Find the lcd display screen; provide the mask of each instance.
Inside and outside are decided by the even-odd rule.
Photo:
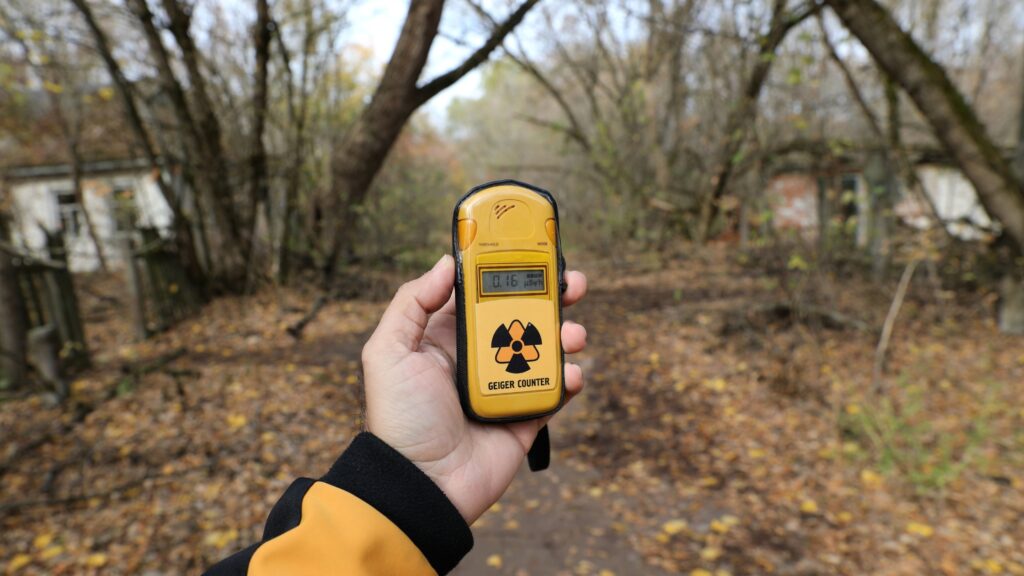
[[[483,270],[481,277],[481,293],[486,295],[491,294],[516,293],[546,293],[545,282],[545,269],[541,268],[535,269],[513,270],[509,269],[495,270]]]

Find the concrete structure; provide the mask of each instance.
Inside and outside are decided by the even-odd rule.
[[[978,240],[987,237],[996,226],[980,204],[976,191],[958,168],[940,164],[921,164],[915,169],[932,206],[926,205],[918,195],[902,190],[894,208],[895,214],[907,225],[921,229],[934,225],[934,211],[953,235],[966,240]],[[773,216],[773,224],[777,230],[797,231],[804,237],[815,237],[819,229],[820,197],[818,176],[807,172],[792,172],[777,175],[770,180],[765,190]],[[863,175],[858,172],[849,172],[829,181],[832,187],[838,186],[838,205],[831,206],[831,215],[858,216],[856,232],[858,244],[865,245],[869,232],[870,194]]]
[[[145,167],[145,162],[112,160],[85,163],[82,184],[84,207],[75,200],[68,166],[63,164],[14,167],[6,170],[3,185],[12,201],[14,242],[42,255],[47,242],[44,231],[63,232],[69,252],[69,266],[73,272],[87,272],[100,268],[95,245],[87,230],[84,211],[88,212],[105,254],[113,265],[121,259],[120,233],[133,225],[154,227],[165,230],[171,226],[172,212],[159,191],[153,176]]]
[[[23,93],[24,99],[10,105],[8,124],[0,135],[0,200],[13,219],[13,242],[37,253],[47,245],[44,231],[63,232],[69,252],[69,264],[72,271],[94,271],[99,265],[95,246],[86,226],[85,213],[89,214],[104,252],[112,265],[120,259],[120,232],[134,224],[167,229],[171,223],[172,213],[162,196],[131,131],[126,125],[124,113],[112,90],[97,89],[80,109],[72,110],[78,116],[79,130],[76,155],[80,162],[83,204],[76,199],[71,178],[72,156],[66,130],[52,106],[52,101],[44,92],[29,90]],[[72,120],[71,111],[66,111],[65,119]]]
[[[773,215],[773,224],[777,230],[794,230],[804,233],[816,233],[818,225],[819,197],[817,178],[811,174],[803,173],[789,173],[777,175],[770,180],[766,190]]]
[[[940,165],[924,165],[917,168],[917,174],[935,212],[954,236],[967,240],[977,240],[985,238],[993,229],[995,225],[981,205],[974,187],[958,168]],[[907,224],[920,229],[926,228],[933,224],[932,208],[926,205],[916,196],[904,194],[895,207],[896,214]]]

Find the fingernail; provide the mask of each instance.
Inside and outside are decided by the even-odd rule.
[[[432,268],[431,271],[438,269],[446,259],[447,255],[443,253],[442,255]]]

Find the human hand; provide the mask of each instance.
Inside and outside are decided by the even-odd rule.
[[[455,260],[446,254],[424,275],[403,285],[396,294],[362,352],[365,381],[367,429],[411,461],[438,485],[470,525],[502,495],[509,485],[540,429],[551,417],[506,424],[483,424],[468,420],[462,411],[455,385],[456,345],[456,312],[453,292],[455,271]],[[586,346],[586,331],[582,325],[567,321],[561,327],[562,348],[568,355],[580,351]],[[586,294],[586,278],[581,272],[566,272],[565,277],[568,287],[562,298],[563,306],[571,306]],[[565,371],[566,402],[581,391],[584,385],[582,370],[578,365],[566,362]]]

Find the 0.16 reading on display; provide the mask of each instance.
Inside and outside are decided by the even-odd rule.
[[[521,293],[526,292],[545,292],[545,271],[542,267],[538,269],[518,270],[506,270],[482,271],[481,294]]]

